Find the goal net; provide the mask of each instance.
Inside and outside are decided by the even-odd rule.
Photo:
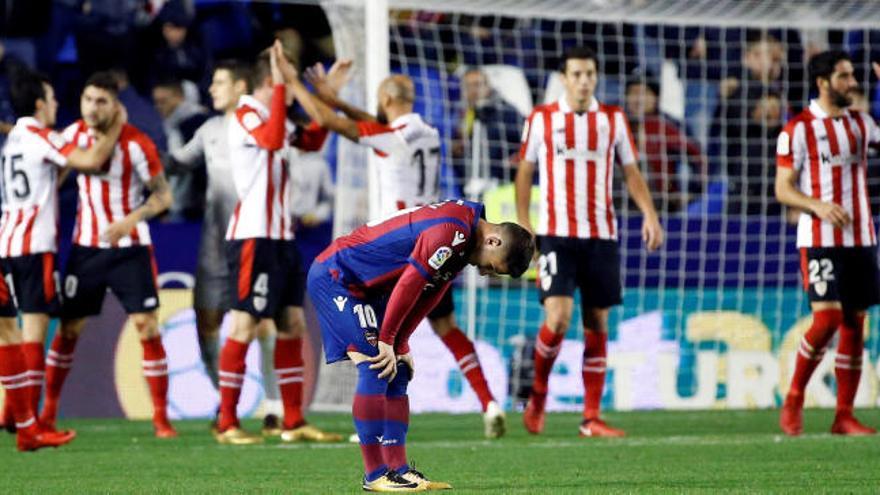
[[[387,72],[408,74],[416,83],[416,111],[440,130],[443,142],[442,189],[447,197],[477,197],[486,204],[489,220],[515,219],[512,181],[523,121],[534,105],[557,100],[563,91],[557,68],[564,48],[586,44],[598,52],[600,73],[598,100],[625,108],[640,155],[640,163],[667,233],[666,245],[656,254],[647,253],[640,238],[641,217],[618,178],[613,190],[620,227],[624,303],[611,312],[607,385],[602,406],[618,410],[661,408],[774,407],[780,403],[792,371],[797,344],[809,321],[808,306],[802,291],[794,228],[773,195],[776,136],[786,120],[807,105],[811,94],[805,70],[809,55],[836,47],[851,53],[864,94],[857,104],[878,114],[880,93],[869,62],[880,59],[880,4],[864,1],[552,1],[379,0],[367,2],[322,0],[332,27],[338,56],[354,59],[358,71],[346,97],[365,107],[374,109],[376,85]],[[455,289],[457,320],[476,338],[478,351],[494,393],[512,408],[529,382],[530,348],[543,317],[533,275],[521,281],[498,279],[459,283]],[[462,378],[453,359],[427,327],[415,332],[413,346],[419,368],[411,391],[413,410],[478,411],[478,402]],[[371,194],[367,155],[343,142],[338,166],[337,233],[343,233],[366,220]],[[582,325],[577,309],[551,378],[548,409],[577,411],[581,406]],[[858,405],[877,404],[878,341],[872,311]],[[828,353],[808,391],[808,405],[834,405],[833,369],[834,352]],[[341,407],[346,372],[323,368],[314,407]],[[880,180],[869,176],[873,212],[878,210]]]

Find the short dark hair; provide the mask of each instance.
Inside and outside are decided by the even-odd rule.
[[[835,67],[842,60],[851,61],[851,58],[847,52],[840,50],[829,50],[818,54],[810,58],[808,65],[808,72],[810,80],[810,85],[818,90],[816,79],[820,78],[827,79],[834,73]]]
[[[508,274],[514,278],[518,278],[528,269],[534,254],[535,246],[535,242],[533,237],[530,232],[518,224],[510,222],[505,222],[500,224],[502,235],[508,244],[508,248],[506,258]]]
[[[96,72],[89,77],[84,86],[84,88],[91,86],[108,91],[115,96],[118,96],[119,90],[119,84],[117,76],[114,72],[109,70],[107,71],[102,71]]]
[[[263,85],[266,78],[271,76],[271,70],[270,53],[269,49],[264,49],[259,55],[253,66],[253,69],[251,73],[249,92],[253,92],[257,88]]]
[[[16,75],[11,82],[10,93],[10,97],[13,109],[17,117],[33,116],[36,111],[36,102],[41,99],[45,101],[47,96],[45,91],[44,84],[50,84],[49,80],[45,75],[27,70],[23,70]]]
[[[155,83],[154,88],[165,88],[173,91],[180,95],[184,95],[184,89],[182,80],[180,78],[172,76],[166,76],[161,78]]]
[[[655,77],[648,75],[643,76],[633,76],[626,80],[624,93],[626,94],[632,86],[640,85],[644,86],[653,92],[655,96],[660,96],[660,85]]]
[[[214,67],[214,72],[221,70],[228,71],[231,75],[233,82],[244,81],[246,84],[248,93],[253,91],[251,76],[251,67],[241,61],[229,59],[218,62]]]
[[[594,50],[587,46],[582,45],[580,46],[574,46],[569,48],[564,51],[560,62],[559,71],[564,73],[566,70],[568,60],[593,60],[598,67],[598,61],[597,56]]]

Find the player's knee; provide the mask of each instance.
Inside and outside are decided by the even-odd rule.
[[[399,397],[407,395],[407,389],[411,376],[411,371],[408,365],[403,362],[397,362],[397,373],[395,377],[388,385],[386,396],[389,397]]]
[[[566,332],[570,323],[571,317],[571,313],[563,311],[555,311],[551,312],[548,312],[545,324],[551,331],[558,334]]]
[[[150,313],[137,313],[130,316],[131,320],[137,331],[142,338],[151,338],[159,335],[157,316],[152,312]]]
[[[436,335],[442,338],[448,334],[456,326],[455,323],[454,317],[451,313],[450,315],[429,320],[432,328]]]
[[[64,338],[69,339],[73,339],[78,338],[80,334],[81,334],[85,324],[85,319],[70,319],[72,320],[63,319],[59,327],[59,331]]]
[[[0,343],[5,344],[18,342],[20,338],[15,318],[0,318]]]
[[[370,369],[371,362],[365,361],[357,365],[358,373],[358,380],[356,386],[356,393],[363,395],[385,395],[388,389],[389,384],[387,380],[378,377],[381,370],[375,369]]]

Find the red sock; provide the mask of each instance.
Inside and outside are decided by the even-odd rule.
[[[564,333],[554,333],[545,323],[540,330],[535,342],[533,392],[542,395],[546,395],[549,377],[551,371],[556,358],[559,352],[562,341],[564,338]]]
[[[795,369],[790,388],[789,395],[797,397],[802,397],[808,382],[815,369],[821,361],[826,347],[829,341],[842,322],[842,311],[838,309],[828,309],[813,312],[813,323],[802,339],[797,353]]]
[[[22,342],[21,347],[28,375],[28,387],[31,399],[32,409],[35,411],[39,410],[39,405],[42,394],[45,372],[45,367],[44,348],[42,343]]]
[[[236,408],[238,403],[245,375],[245,359],[249,344],[241,342],[228,338],[221,352],[219,363],[219,382],[221,399],[218,426],[219,431],[224,431],[230,428],[239,426]]]
[[[601,399],[604,390],[606,371],[607,333],[585,329],[584,337],[585,345],[583,356],[582,376],[584,387],[584,406],[583,415],[584,419],[590,420],[599,418]]]
[[[53,339],[46,358],[46,393],[42,413],[40,417],[41,422],[53,424],[57,416],[58,406],[62,387],[71,369],[77,338],[65,338],[59,331]]]
[[[456,360],[462,373],[468,381],[481,403],[483,411],[485,411],[489,403],[494,400],[485,378],[473,344],[469,338],[458,328],[454,326],[442,339],[443,342],[452,353]]]
[[[5,390],[6,401],[11,409],[17,429],[25,432],[36,431],[37,425],[34,411],[31,405],[30,394],[28,383],[28,376],[24,358],[20,344],[0,346],[0,382]]]
[[[143,348],[143,373],[148,383],[154,408],[154,420],[160,420],[167,421],[168,369],[166,355],[160,336],[149,339],[141,341]]]
[[[851,323],[845,320],[840,327],[839,341],[835,363],[835,373],[837,380],[837,414],[851,414],[862,371],[863,337],[864,316],[858,316]]]
[[[284,429],[292,429],[300,426],[305,423],[302,411],[303,375],[302,338],[289,339],[277,338],[274,353],[276,378],[279,387],[284,410],[284,418],[283,425]]]
[[[360,393],[356,391],[352,404],[352,412],[356,430],[358,434],[365,472],[365,476],[370,482],[383,474],[387,468],[383,456],[381,438],[383,434],[386,398],[384,394],[372,394]]]

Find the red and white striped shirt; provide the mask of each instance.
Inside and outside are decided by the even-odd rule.
[[[0,220],[0,257],[13,257],[48,252],[57,251],[58,218],[57,176],[58,168],[66,166],[68,153],[73,150],[57,132],[45,127],[34,117],[23,117],[18,119],[8,137],[0,158],[2,165],[2,216]]]
[[[866,180],[868,144],[880,142],[880,129],[867,113],[847,110],[842,117],[830,118],[814,99],[809,107],[788,122],[779,136],[777,144],[777,166],[791,168],[799,173],[798,184],[801,193],[825,202],[833,202],[843,207],[852,219],[852,223],[843,228],[835,228],[832,223],[806,212],[802,212],[799,219],[797,233],[797,247],[844,247],[876,245],[876,235],[870,208]]]
[[[102,248],[125,247],[151,244],[148,224],[141,220],[129,234],[113,244],[102,239],[102,235],[111,224],[122,219],[144,203],[147,186],[151,179],[164,171],[155,145],[148,136],[130,124],[125,124],[122,130],[110,159],[98,174],[79,174],[77,178],[79,200],[73,242],[79,246]],[[84,149],[90,147],[94,141],[94,131],[81,119],[63,130],[63,136],[66,141]]]
[[[537,106],[525,124],[521,149],[521,159],[538,164],[541,201],[539,208],[539,221],[535,231],[539,235],[617,240],[617,226],[611,194],[615,158],[623,165],[636,164],[637,153],[624,113],[619,107],[601,104],[594,98],[587,112],[573,113],[564,96],[555,103]]]
[[[321,149],[328,133],[325,129],[312,125],[305,127],[299,133],[293,123],[286,120],[285,113],[283,84],[274,88],[271,113],[265,105],[253,97],[246,94],[240,98],[234,119],[230,119],[227,130],[230,160],[232,164],[232,176],[238,198],[238,202],[227,227],[226,240],[261,238],[285,240],[294,240],[292,204],[289,196],[291,167],[290,160],[290,145],[306,151],[317,151]]]

